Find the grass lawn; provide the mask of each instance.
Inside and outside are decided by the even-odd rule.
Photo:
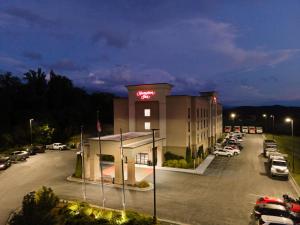
[[[292,171],[292,166],[293,162],[292,158],[293,152],[293,148],[294,150],[294,163],[295,171],[291,173],[300,187],[300,138],[294,136],[294,137],[283,135],[274,135],[274,139],[276,140],[278,147],[281,153],[288,154],[288,161],[290,165],[290,171]],[[266,134],[266,138],[269,139],[273,139],[273,135],[271,134]]]

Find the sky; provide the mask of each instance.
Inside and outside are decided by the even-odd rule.
[[[126,95],[125,85],[134,84],[167,82],[174,85],[173,94],[197,95],[201,91],[217,90],[221,102],[225,105],[268,105],[279,104],[300,106],[300,0],[230,0],[226,1],[206,0],[76,0],[69,1],[65,0],[0,0],[0,72],[9,71],[21,77],[26,71],[40,67],[48,74],[51,69],[71,79],[75,85],[81,87],[90,92],[95,91],[113,92],[119,95]]]

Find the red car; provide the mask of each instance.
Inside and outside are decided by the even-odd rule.
[[[259,197],[261,198],[257,199],[256,204],[266,204],[268,203],[281,205],[286,206],[286,204],[283,200],[279,198],[270,197],[264,196],[266,197]]]
[[[300,213],[300,205],[295,203],[288,203],[286,204],[288,209],[293,212],[298,213]]]

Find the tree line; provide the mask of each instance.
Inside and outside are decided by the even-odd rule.
[[[100,109],[100,123],[113,124],[113,101],[114,95],[109,93],[89,93],[83,89],[73,85],[72,81],[65,76],[57,74],[51,69],[50,76],[46,78],[46,74],[40,67],[36,70],[29,70],[21,76],[15,75],[10,72],[0,73],[0,100],[1,104],[0,111],[0,149],[26,144],[30,143],[30,119],[32,119],[33,142],[44,143],[55,141],[64,141],[73,135],[78,134],[82,124],[87,131],[93,132],[96,128],[96,111]]]

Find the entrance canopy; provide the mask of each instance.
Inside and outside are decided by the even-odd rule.
[[[144,165],[145,161],[153,162],[152,156],[153,138],[151,132],[130,132],[122,134],[123,147],[123,151],[124,159],[127,164],[128,176],[128,184],[135,184],[135,163],[140,163],[141,162],[141,157]],[[101,153],[104,155],[114,155],[115,177],[115,182],[120,184],[121,180],[121,162],[122,158],[121,153],[121,137],[121,134],[111,135],[100,137],[101,143]],[[86,153],[86,165],[89,165],[90,171],[86,176],[93,180],[99,179],[100,175],[99,160],[99,152],[100,154],[98,138],[94,137],[89,139],[88,151]],[[161,167],[163,154],[162,148],[164,145],[164,138],[155,137],[155,145],[157,148],[157,165]],[[140,161],[138,162],[137,159],[140,159]]]

